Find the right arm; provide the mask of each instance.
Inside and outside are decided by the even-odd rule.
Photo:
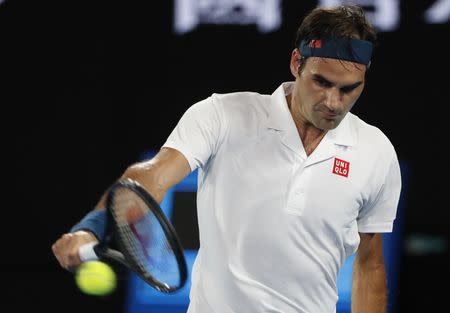
[[[159,203],[161,203],[167,191],[173,186],[179,182],[189,174],[191,170],[190,166],[186,158],[179,151],[169,148],[162,148],[155,157],[149,160],[133,164],[126,169],[120,179],[130,178],[141,184],[155,199]],[[78,231],[76,232],[63,234],[52,246],[52,250],[60,265],[64,268],[70,270],[79,266],[81,262],[78,253],[80,246],[86,243],[98,240],[91,232],[85,231]],[[97,204],[95,209],[104,209],[106,206],[106,200],[107,190]]]

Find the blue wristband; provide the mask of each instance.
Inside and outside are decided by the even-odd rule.
[[[70,230],[71,233],[77,231],[84,230],[92,232],[96,236],[98,240],[103,240],[105,233],[106,222],[107,218],[106,213],[106,209],[102,209],[98,210],[94,210],[88,213],[80,222],[73,226]]]

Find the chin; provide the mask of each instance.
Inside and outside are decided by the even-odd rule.
[[[321,120],[316,127],[320,129],[325,131],[332,130],[336,128],[337,128],[341,121],[342,120]]]

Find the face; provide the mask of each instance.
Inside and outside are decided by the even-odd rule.
[[[295,120],[315,127],[321,130],[330,130],[336,128],[355,103],[363,91],[366,66],[351,62],[328,58],[315,57],[311,57],[307,59],[302,71],[298,72],[298,61],[300,56],[298,50],[294,50],[291,60],[291,70],[296,78],[294,88],[290,100],[290,108]]]

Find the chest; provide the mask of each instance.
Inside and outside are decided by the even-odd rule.
[[[255,227],[262,229],[273,228],[281,228],[290,229],[292,223],[325,224],[332,228],[339,229],[351,223],[357,218],[359,210],[364,203],[364,194],[361,187],[364,181],[364,174],[353,170],[358,167],[351,151],[341,149],[330,143],[324,146],[317,147],[314,153],[308,157],[303,156],[284,144],[277,132],[271,132],[260,138],[248,138],[219,156],[222,174],[226,176],[224,180],[228,182],[219,188],[228,195],[227,200],[230,205],[223,214],[225,219],[236,232]]]
[[[354,152],[340,147],[335,147],[334,143],[317,147],[313,154],[306,157],[285,144],[277,132],[269,132],[266,136],[259,138],[246,138],[233,147],[219,153],[209,169],[215,192],[210,203],[200,215],[204,215],[204,224],[215,229],[221,238],[225,238],[231,255],[236,255],[236,262],[259,273],[270,271],[275,258],[295,267],[296,261],[311,258],[308,251],[316,251],[317,259],[328,260],[333,268],[337,268],[336,262],[353,251],[358,242],[357,220],[360,209],[368,199],[363,187],[370,172],[357,162],[359,158]],[[312,267],[307,273],[314,272],[316,268]]]

